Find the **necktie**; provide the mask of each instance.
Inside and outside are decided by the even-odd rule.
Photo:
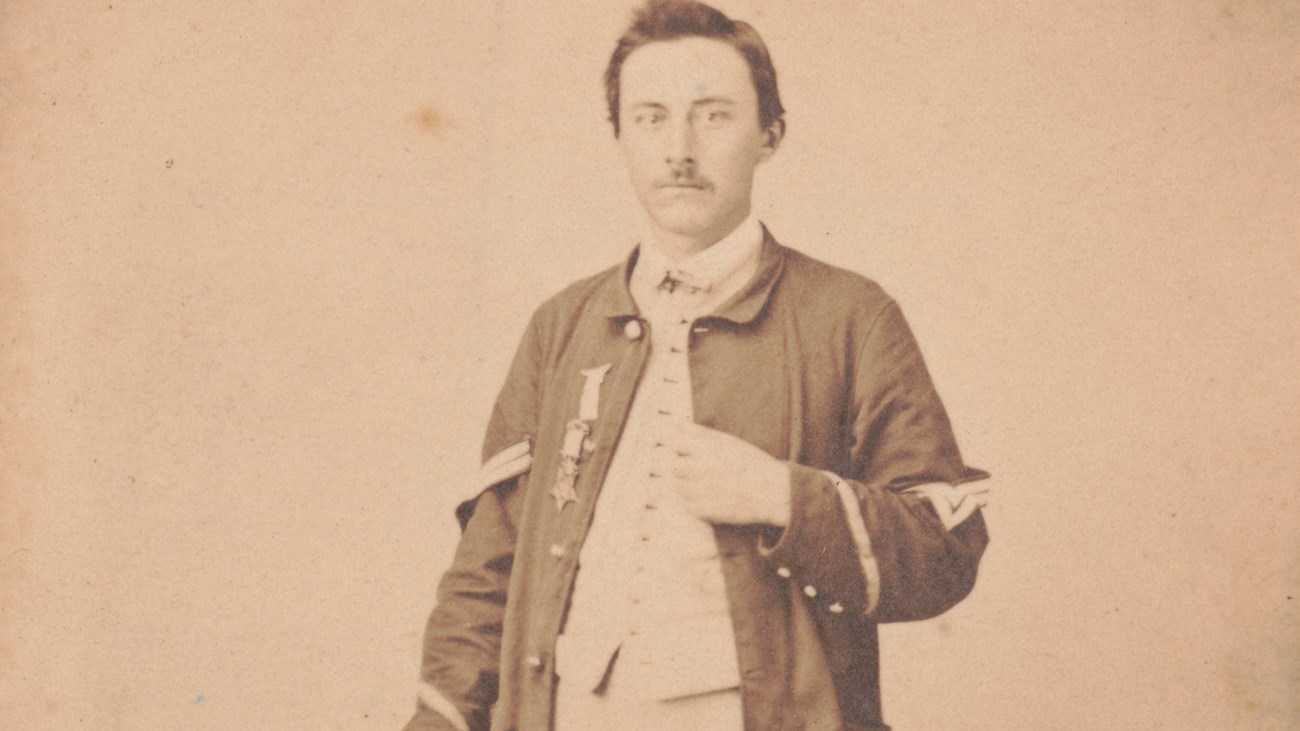
[[[707,292],[711,289],[711,284],[689,272],[678,269],[668,269],[658,287],[662,290],[673,293],[679,290],[692,295]]]

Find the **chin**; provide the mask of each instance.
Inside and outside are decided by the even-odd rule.
[[[716,227],[716,220],[700,211],[661,211],[654,217],[660,228],[679,236],[695,237],[705,234]]]
[[[665,230],[677,236],[690,239],[700,239],[708,237],[715,228],[709,225],[689,224],[682,224],[684,225],[664,226]]]

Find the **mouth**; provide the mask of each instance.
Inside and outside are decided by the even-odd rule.
[[[671,191],[678,190],[684,190],[703,191],[708,188],[703,182],[670,182],[668,183],[662,183],[657,186],[658,189]]]

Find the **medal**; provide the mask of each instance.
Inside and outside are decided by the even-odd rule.
[[[560,451],[560,464],[557,470],[556,481],[549,494],[556,500],[557,511],[562,511],[567,504],[577,501],[576,484],[583,455],[593,450],[594,445],[591,439],[592,425],[598,416],[600,387],[612,364],[605,365],[583,370],[584,382],[580,400],[578,417],[567,422],[563,441]]]

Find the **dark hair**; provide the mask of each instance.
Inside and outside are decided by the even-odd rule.
[[[744,21],[733,20],[714,8],[691,0],[650,0],[634,14],[632,23],[619,40],[605,72],[604,80],[610,120],[616,137],[620,134],[619,114],[621,69],[627,57],[636,49],[652,42],[672,40],[685,37],[700,37],[721,40],[735,48],[748,63],[758,100],[759,126],[764,129],[783,117],[784,111],[779,98],[776,75],[768,50],[756,30]]]

